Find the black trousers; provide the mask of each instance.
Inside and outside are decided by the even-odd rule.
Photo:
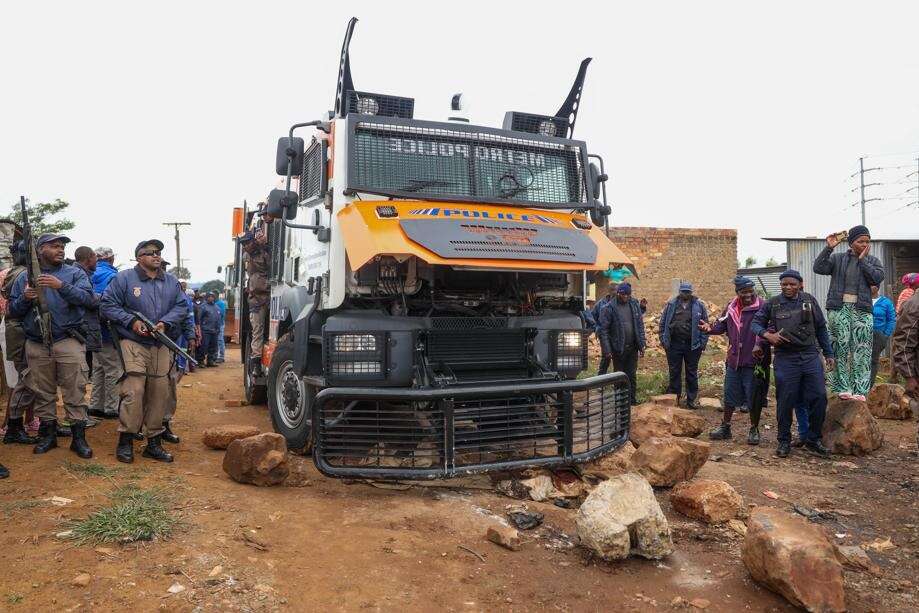
[[[880,355],[887,346],[889,337],[876,330],[873,333],[873,343],[871,365],[870,385],[869,389],[874,387],[880,362]]]
[[[698,395],[698,366],[702,353],[702,349],[691,350],[691,342],[672,340],[670,347],[667,351],[667,356],[669,371],[669,378],[668,393],[672,393],[678,396],[682,396],[682,385],[683,373],[685,370],[686,394],[687,401],[694,401]]]
[[[630,403],[633,405],[637,404],[636,400],[637,380],[637,368],[639,355],[639,351],[637,347],[625,347],[622,353],[612,353],[610,357],[602,357],[598,369],[598,375],[607,374],[611,361],[615,371],[623,372],[627,377],[629,381],[630,397]]]

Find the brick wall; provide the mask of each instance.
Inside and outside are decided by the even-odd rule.
[[[732,229],[696,229],[641,227],[610,227],[609,238],[634,262],[639,278],[629,278],[633,288],[633,296],[639,299],[643,297],[648,299],[650,312],[658,312],[672,295],[674,281],[685,280],[693,283],[696,295],[708,301],[721,305],[726,304],[734,295],[732,280],[736,274],[737,264],[737,231]],[[608,287],[608,279],[602,277],[597,286],[597,297],[605,295]]]

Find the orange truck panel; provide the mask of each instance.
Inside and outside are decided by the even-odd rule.
[[[337,214],[351,268],[356,270],[378,255],[413,255],[430,264],[475,267],[479,268],[560,271],[589,271],[606,270],[611,267],[624,266],[635,271],[630,259],[612,243],[602,230],[592,225],[590,230],[576,230],[587,234],[598,247],[596,261],[592,264],[568,263],[532,260],[443,258],[408,238],[399,225],[399,219],[454,219],[458,217],[467,217],[478,221],[503,219],[523,223],[547,223],[539,219],[551,218],[574,229],[570,221],[575,218],[586,219],[582,216],[564,212],[495,205],[441,202],[384,200],[378,201],[355,201]],[[398,217],[380,218],[376,212],[376,206],[393,206],[398,212]],[[450,217],[432,217],[422,212],[434,208],[450,212]]]

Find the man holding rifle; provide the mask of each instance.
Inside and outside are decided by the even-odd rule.
[[[17,278],[10,292],[9,314],[15,318],[21,318],[26,337],[25,355],[28,366],[25,372],[25,382],[35,395],[34,412],[40,419],[39,438],[33,452],[41,454],[57,447],[56,399],[60,387],[67,416],[71,423],[72,438],[70,448],[81,458],[92,458],[92,451],[85,439],[87,406],[84,400],[88,368],[85,360],[84,311],[98,303],[88,279],[81,269],[64,263],[65,245],[71,239],[57,234],[42,234],[34,243],[34,252],[30,238],[26,238],[26,248],[34,257],[28,258],[29,270]]]
[[[163,242],[152,238],[137,245],[135,255],[138,264],[132,269],[120,271],[103,294],[101,310],[104,317],[113,323],[113,329],[118,338],[116,345],[124,365],[125,377],[122,383],[119,434],[116,457],[120,462],[133,463],[133,439],[144,428],[148,440],[142,456],[165,462],[172,462],[173,456],[163,449],[161,442],[170,395],[168,376],[174,362],[172,353],[177,348],[173,341],[180,335],[187,312],[187,305],[178,280],[162,270],[162,258]]]

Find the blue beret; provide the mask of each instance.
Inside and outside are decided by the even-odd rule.
[[[788,269],[779,275],[780,280],[784,278],[788,277],[796,279],[800,282],[803,282],[803,278],[801,274],[797,271],[793,269]]]

